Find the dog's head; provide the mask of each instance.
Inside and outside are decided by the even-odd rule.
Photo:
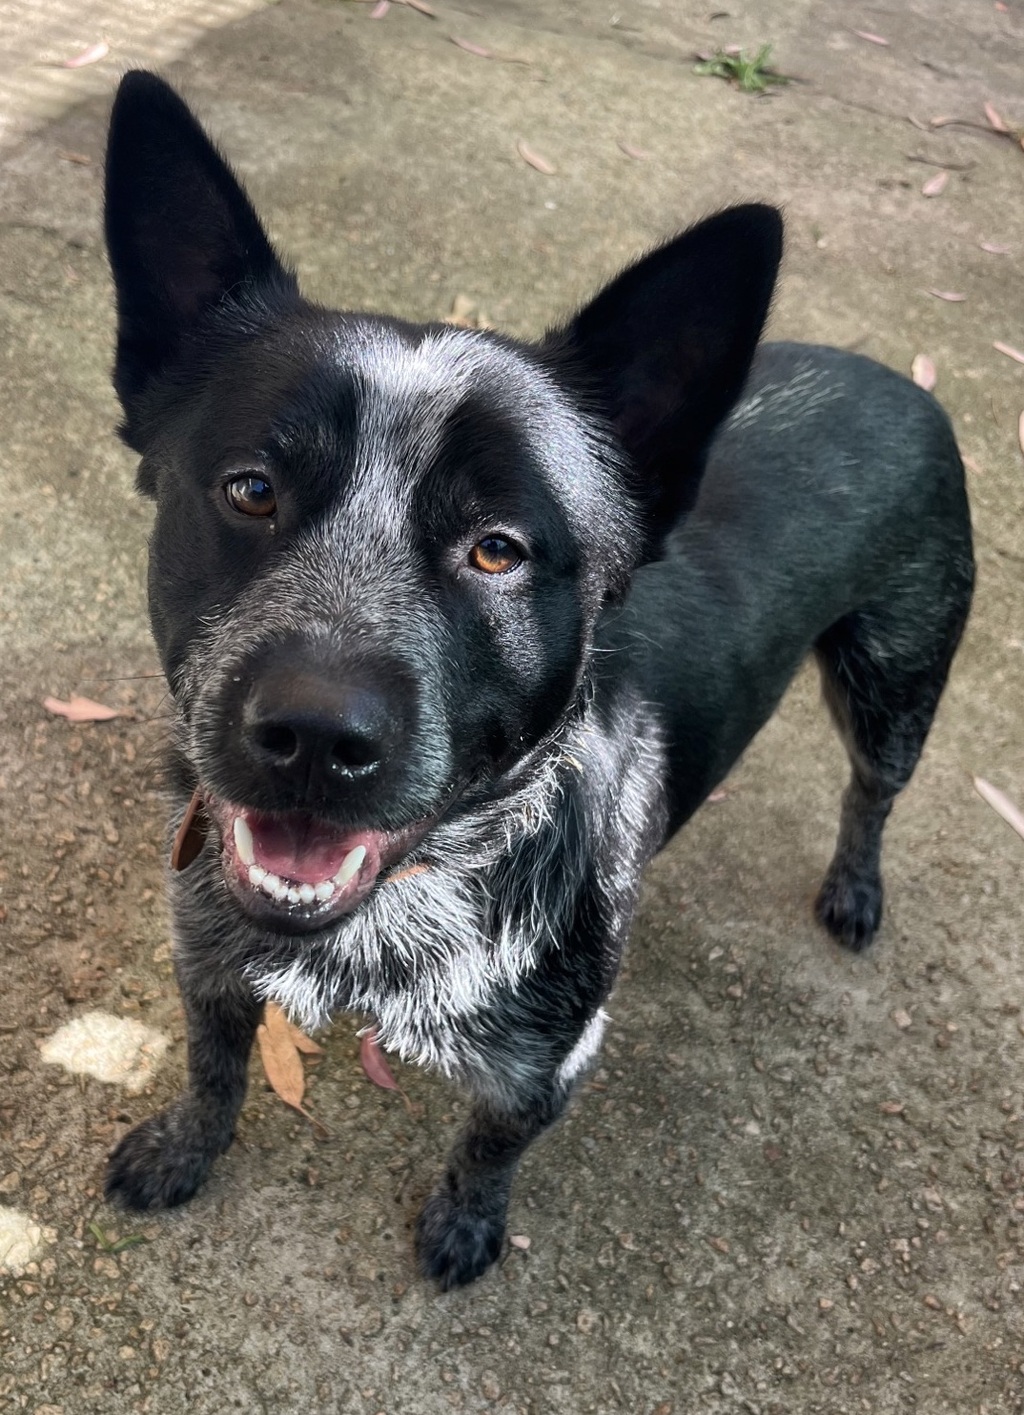
[[[138,485],[157,502],[149,581],[153,629],[178,706],[180,746],[222,836],[226,879],[246,912],[278,929],[319,929],[350,910],[447,814],[508,784],[582,699],[595,623],[695,498],[705,445],[742,388],[766,314],[780,253],[781,221],[770,207],[737,207],[705,222],[630,268],[571,322],[530,347],[487,333],[325,310],[306,301],[273,250],[244,192],[181,100],[153,75],[129,73],[115,101],[107,158],[106,233],[117,293],[118,333],[114,381],[126,415],[122,435],[142,456]]]

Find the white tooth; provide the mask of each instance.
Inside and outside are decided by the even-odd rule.
[[[273,893],[274,902],[283,902],[288,895],[289,891],[288,887],[284,882],[279,882]]]
[[[300,899],[303,904],[308,905],[312,903],[316,896],[314,887],[304,882],[298,889],[298,894]]]
[[[250,829],[244,819],[240,815],[235,817],[233,825],[233,833],[235,845],[239,858],[244,865],[251,866],[255,864],[255,858],[253,837]]]
[[[253,887],[258,888],[267,875],[267,871],[261,867],[252,864],[248,871],[248,878],[250,883]]]
[[[277,889],[281,887],[281,881],[279,877],[271,873],[267,873],[260,883],[260,888],[269,896],[274,896]]]
[[[359,870],[366,856],[366,849],[362,846],[358,846],[348,853],[339,870],[333,878],[333,882],[340,888],[344,888],[349,883]]]
[[[300,894],[298,889],[294,887],[287,888],[286,896],[289,903],[294,904],[298,904],[300,901]]]
[[[334,892],[335,886],[333,880],[326,880],[319,883],[315,888],[315,897],[320,902],[325,902],[330,899]]]

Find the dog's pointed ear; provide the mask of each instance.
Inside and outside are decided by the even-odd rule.
[[[187,335],[208,311],[229,295],[297,295],[294,277],[280,263],[243,189],[184,102],[165,82],[147,71],[129,71],[120,84],[112,111],[106,159],[105,214],[106,241],[116,289],[118,328],[114,383],[128,418],[124,435],[132,444],[137,403],[150,381],[168,366]]]
[[[568,326],[549,335],[548,346],[565,369],[577,371],[586,401],[608,420],[629,456],[636,495],[646,521],[652,550],[697,497],[705,446],[741,392],[766,318],[782,251],[782,219],[777,209],[762,204],[731,208],[699,224],[630,267],[599,294]]]

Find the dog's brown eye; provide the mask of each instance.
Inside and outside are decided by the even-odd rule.
[[[502,574],[514,568],[521,563],[522,557],[510,542],[499,536],[489,536],[484,538],[473,547],[469,555],[470,564],[476,569],[488,574]]]
[[[269,482],[257,475],[247,475],[234,478],[226,484],[225,491],[228,502],[234,509],[247,516],[267,517],[273,514],[277,507],[276,496]]]

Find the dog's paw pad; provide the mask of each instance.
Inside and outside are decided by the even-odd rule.
[[[127,1133],[109,1157],[105,1183],[105,1196],[108,1201],[129,1209],[150,1210],[173,1207],[189,1200],[201,1185],[216,1155],[208,1147],[191,1141],[173,1108],[149,1118]]]
[[[477,1214],[460,1206],[449,1190],[438,1190],[427,1201],[417,1223],[417,1251],[421,1267],[425,1275],[435,1280],[443,1291],[468,1284],[485,1272],[500,1255],[505,1226],[503,1216]]]
[[[855,952],[862,951],[870,944],[881,922],[882,910],[882,888],[879,879],[829,872],[815,903],[816,916],[825,928],[844,946]]]

